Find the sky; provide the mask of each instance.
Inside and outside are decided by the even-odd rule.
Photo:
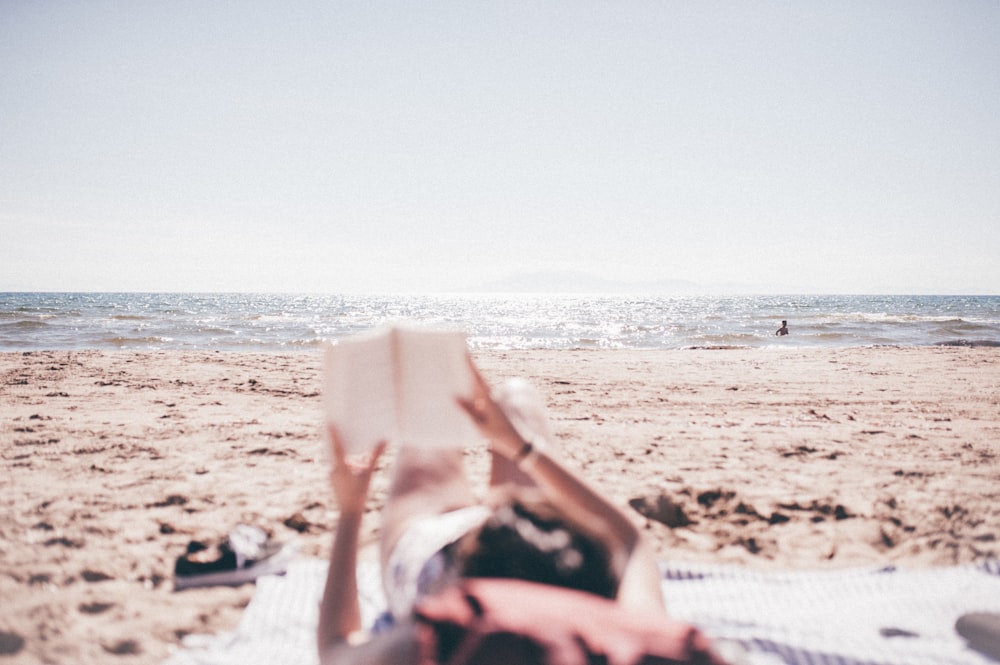
[[[44,2],[0,0],[0,291],[165,291],[432,292],[470,290],[544,272],[588,275],[625,286],[683,280],[711,292],[1000,294],[1000,1],[843,1],[429,2],[247,1]]]

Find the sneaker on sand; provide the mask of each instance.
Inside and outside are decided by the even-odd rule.
[[[262,529],[247,525],[238,525],[229,535],[227,540],[219,545],[216,552],[208,553],[209,547],[198,541],[192,541],[187,548],[187,552],[176,560],[174,574],[174,590],[205,586],[234,586],[253,581],[259,576],[284,574],[293,555],[294,548],[287,544],[273,543]]]

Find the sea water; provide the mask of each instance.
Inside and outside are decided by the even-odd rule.
[[[0,293],[0,351],[79,349],[201,349],[231,351],[289,351],[314,349],[325,340],[334,340],[381,325],[405,320],[466,330],[472,349],[654,349],[790,347],[913,346],[942,345],[1000,346],[1000,296],[688,296],[684,297],[493,294],[364,296],[352,295],[136,293]],[[787,319],[790,334],[779,338],[773,333]]]

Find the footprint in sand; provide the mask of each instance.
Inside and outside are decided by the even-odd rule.
[[[100,614],[114,607],[115,603],[103,602],[91,602],[89,603],[81,603],[78,607],[79,611],[84,614]]]
[[[139,655],[142,651],[140,644],[136,640],[128,639],[117,641],[111,644],[102,644],[102,648],[108,653],[116,655]]]

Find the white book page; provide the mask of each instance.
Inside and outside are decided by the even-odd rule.
[[[398,339],[399,361],[397,377],[398,417],[401,444],[429,448],[465,448],[481,438],[468,415],[456,401],[460,397],[471,399],[473,388],[472,374],[468,365],[465,333],[458,332],[400,329]]]
[[[353,338],[328,345],[325,353],[324,404],[327,422],[335,425],[348,455],[370,451],[381,441],[391,441],[395,435],[396,414],[394,345],[391,338],[394,331],[382,331],[378,333]]]

